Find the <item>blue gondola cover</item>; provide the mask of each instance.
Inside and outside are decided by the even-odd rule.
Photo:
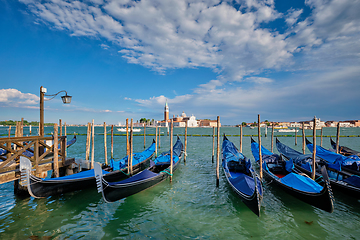
[[[320,193],[323,188],[323,187],[310,178],[293,173],[290,173],[288,174],[280,180],[282,183],[293,188],[306,192]]]

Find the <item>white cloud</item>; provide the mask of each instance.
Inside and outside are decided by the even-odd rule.
[[[106,50],[110,48],[109,46],[105,44],[101,44],[100,46],[104,49],[106,49]]]
[[[312,105],[325,99],[341,98],[348,102],[351,95],[337,94],[335,90],[347,91],[346,85],[357,86],[359,73],[357,69],[360,63],[360,1],[348,0],[306,0],[305,3],[312,9],[309,15],[302,9],[292,9],[284,13],[277,12],[273,0],[264,1],[256,0],[235,0],[241,5],[238,10],[232,5],[233,1],[159,0],[144,0],[140,1],[120,0],[75,2],[58,0],[54,1],[38,1],[22,0],[39,21],[68,32],[72,35],[97,38],[113,42],[112,47],[118,45],[120,54],[130,63],[139,64],[165,75],[168,69],[206,67],[220,75],[216,80],[206,80],[189,94],[168,98],[162,95],[144,99],[124,98],[149,108],[162,107],[167,99],[175,109],[184,106],[200,108],[204,115],[217,111],[226,111],[230,115],[242,110],[257,111],[265,106],[277,111],[272,105],[285,104],[282,109],[301,103]],[[306,70],[312,73],[307,77],[284,80],[280,84],[279,79],[257,77],[256,75],[269,69],[275,71],[283,69],[294,72]],[[283,35],[271,28],[263,28],[267,23],[280,18],[285,21]],[[315,101],[303,101],[304,96],[316,95]],[[323,72],[333,73],[337,79]],[[248,81],[255,83],[248,87]],[[354,92],[355,87],[348,90]],[[329,92],[334,97],[329,98]],[[233,85],[228,87],[230,81]]]
[[[151,1],[147,0],[139,1],[120,1],[110,0],[103,3],[99,1],[94,5],[89,2],[47,1],[37,1],[33,3],[22,0],[40,20],[50,24],[56,28],[69,31],[71,35],[80,36],[99,37],[113,42],[123,48],[119,51],[129,63],[140,64],[160,73],[164,74],[167,69],[203,67],[211,68],[216,72],[222,74],[226,80],[241,80],[244,75],[256,72],[261,69],[277,67],[286,64],[286,60],[292,56],[287,48],[283,35],[258,27],[262,23],[266,23],[282,16],[274,10],[274,1],[244,1],[240,3],[249,8],[243,12],[237,10],[227,2],[215,1],[163,0]]]
[[[33,94],[29,93],[23,93],[16,89],[0,89],[0,106],[12,107],[33,108],[32,104],[33,105],[39,104],[39,97]]]
[[[302,14],[303,10],[303,9],[296,10],[291,8],[288,12],[287,16],[285,20],[288,25],[291,26],[295,24],[298,20],[299,16]]]
[[[227,87],[223,86],[222,89],[216,89],[205,92],[197,91],[184,96],[177,96],[173,99],[164,96],[154,97],[144,100],[135,100],[150,109],[157,111],[163,107],[167,98],[170,109],[170,115],[175,115],[180,114],[183,110],[187,113],[193,113],[199,118],[210,118],[215,119],[216,115],[220,115],[224,122],[235,124],[233,122],[248,120],[256,117],[256,114],[265,113],[266,118],[276,120],[288,120],[292,118],[287,113],[296,111],[295,115],[301,114],[310,117],[316,115],[325,119],[332,120],[331,117],[336,115],[339,120],[344,116],[338,114],[339,110],[333,107],[340,103],[342,106],[341,111],[346,112],[346,109],[352,111],[357,108],[357,104],[360,100],[360,95],[357,93],[360,88],[360,82],[356,80],[360,74],[360,69],[355,67],[349,67],[344,69],[330,71],[326,73],[316,73],[305,75],[296,75],[287,79],[286,84],[277,83],[265,78],[259,78],[255,81],[262,81],[267,83],[246,88],[232,85]],[[359,113],[350,113],[355,114],[353,118],[360,117]],[[338,81],[341,77],[342,81]]]
[[[250,77],[245,79],[248,81],[253,82],[259,84],[263,84],[270,83],[274,82],[274,80],[269,78],[259,77]]]

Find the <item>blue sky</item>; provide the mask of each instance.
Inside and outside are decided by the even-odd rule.
[[[39,88],[44,85],[50,95],[65,89],[73,98],[71,105],[62,104],[60,96],[45,102],[45,122],[57,122],[59,118],[68,123],[85,123],[95,119],[95,123],[106,122],[110,124],[124,123],[126,118],[137,120],[143,117],[162,121],[166,99],[170,108],[170,115],[193,114],[199,119],[214,119],[220,115],[222,124],[234,124],[257,121],[257,114],[270,121],[294,121],[309,120],[315,115],[323,120],[341,120],[360,119],[359,107],[360,93],[360,0],[308,0],[304,1],[242,0],[227,1],[167,0],[138,1],[120,0],[86,0],[82,1],[46,0],[0,0],[0,100],[1,120],[20,120],[22,116],[29,121],[39,121]]]

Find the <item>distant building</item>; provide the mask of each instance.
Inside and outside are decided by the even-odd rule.
[[[199,127],[217,127],[217,120],[211,120],[205,119],[207,120],[201,120],[197,121],[199,122]],[[221,127],[221,122],[220,125],[219,127]]]
[[[189,117],[184,113],[186,112],[182,112],[181,116],[177,115],[178,116],[173,115],[172,121],[173,120],[174,127],[186,127],[184,126],[191,127],[197,127],[199,126],[199,122],[194,115],[193,115]],[[164,110],[164,120],[162,121],[157,121],[156,124],[157,126],[162,127],[166,127],[170,126],[170,122],[171,120],[169,117],[169,107],[167,102],[166,102]]]
[[[169,108],[166,100],[164,111],[164,120],[165,122],[169,120]]]

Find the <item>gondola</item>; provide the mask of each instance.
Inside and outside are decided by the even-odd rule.
[[[334,152],[317,145],[316,148],[316,156],[320,157],[322,159],[331,164],[340,164],[343,170],[344,170],[350,173],[360,176],[360,158],[351,158]],[[306,144],[311,153],[312,151],[313,153],[313,145],[306,137]]]
[[[97,184],[98,192],[101,192],[103,197],[106,202],[114,202],[137,193],[153,186],[163,181],[169,177],[170,173],[170,151],[160,154],[154,161],[150,160],[150,167],[129,178],[122,181],[114,182],[108,182],[104,177],[100,164],[98,163],[95,164],[95,175]],[[181,158],[183,150],[183,145],[179,137],[173,147],[173,172],[178,168]]]
[[[334,200],[325,166],[321,168],[322,178],[323,176],[324,185],[322,186],[306,175],[298,172],[294,167],[292,160],[286,161],[279,155],[271,152],[262,146],[261,151],[262,151],[263,167],[264,176],[272,183],[274,183],[280,188],[289,194],[304,202],[331,213],[334,208]],[[259,145],[251,137],[251,147],[252,153],[256,161],[259,162]]]
[[[316,156],[316,178],[321,177],[321,167],[326,166],[328,174],[332,188],[343,192],[353,197],[360,198],[360,177],[358,176],[349,174],[348,172],[342,171],[340,164],[330,164]],[[276,141],[277,151],[288,159],[292,159],[294,163],[296,168],[300,171],[310,176],[312,171],[311,165],[312,159],[312,155],[308,154],[303,154],[281,143],[276,137]]]
[[[30,160],[24,157],[20,157],[20,168],[21,172],[20,185],[26,185],[29,193],[32,197],[41,198],[64,193],[83,189],[96,186],[96,182],[95,178],[94,169],[84,171],[70,175],[56,178],[51,178],[45,179],[34,176],[31,172],[31,164]],[[151,146],[143,152],[134,154],[133,173],[135,174],[148,167],[150,159],[151,159],[155,151],[155,142],[154,140]],[[129,177],[127,173],[127,167],[110,172],[109,171],[101,170],[106,180],[110,181],[122,179]],[[127,166],[125,162],[122,163]]]
[[[0,148],[0,156],[3,156],[7,154],[7,150]]]
[[[246,158],[243,154],[239,152],[235,145],[224,136],[222,147],[222,164],[223,168],[227,181],[234,191],[247,206],[258,216],[260,215],[260,211],[261,203],[263,196],[263,191],[260,179],[257,176],[255,172],[252,167],[250,159]]]
[[[345,146],[339,146],[339,153],[345,156],[349,156],[348,157],[356,159],[357,158],[358,160],[360,156],[360,152],[352,149]],[[336,142],[333,141],[331,137],[330,138],[330,142],[332,147],[336,152]]]

